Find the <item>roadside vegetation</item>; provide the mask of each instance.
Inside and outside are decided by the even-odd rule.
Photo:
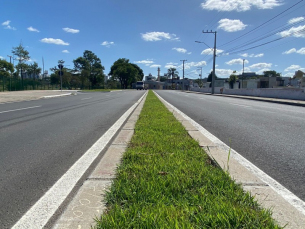
[[[107,210],[96,222],[95,228],[279,228],[271,217],[270,211],[261,208],[249,193],[245,193],[240,185],[235,184],[225,172],[215,165],[196,141],[191,138],[183,127],[153,93],[149,91],[146,101],[135,127],[135,133],[124,156],[121,164],[117,170],[117,176],[106,196]]]

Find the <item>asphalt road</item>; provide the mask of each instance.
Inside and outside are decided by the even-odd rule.
[[[156,91],[160,96],[194,120],[218,138],[236,151],[300,198],[305,201],[305,108],[301,107],[241,99],[199,94],[186,93],[175,91]]]
[[[98,139],[144,94],[144,91],[119,91],[108,93],[80,93],[75,96],[68,96],[59,98],[43,99],[32,101],[0,104],[0,207],[0,228],[9,228],[34,204]]]

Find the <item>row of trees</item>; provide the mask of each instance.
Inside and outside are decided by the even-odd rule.
[[[50,69],[52,73],[49,78],[43,77],[37,77],[41,74],[42,70],[36,62],[29,64],[25,63],[30,60],[29,53],[21,43],[18,47],[13,47],[12,52],[18,62],[15,66],[5,60],[0,60],[0,75],[2,78],[3,88],[6,81],[4,78],[11,80],[12,79],[17,79],[21,86],[16,90],[23,90],[24,79],[28,84],[29,81],[43,82],[53,85],[59,85],[62,79],[62,86],[65,88],[91,88],[91,89],[108,87],[113,88],[126,88],[131,87],[134,82],[143,80],[144,75],[143,70],[137,65],[129,62],[129,60],[125,58],[121,58],[114,62],[110,70],[109,75],[111,78],[105,83],[105,76],[104,72],[105,68],[102,64],[100,58],[91,51],[87,50],[84,51],[83,55],[73,60],[73,68],[66,68],[64,60],[59,60],[58,63],[63,65],[63,69],[60,69],[56,66]],[[25,80],[25,76],[30,79]],[[10,90],[10,86],[6,88]],[[32,89],[35,89],[34,85]]]

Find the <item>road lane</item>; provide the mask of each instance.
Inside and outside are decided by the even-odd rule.
[[[305,160],[305,124],[304,119],[305,108],[301,107],[271,103],[234,98],[213,96],[198,94],[187,94],[175,91],[156,91],[160,96],[193,119],[218,138],[231,147],[243,156],[295,194],[304,201],[305,199],[305,172],[304,168]]]
[[[81,100],[84,98],[88,98],[88,94],[58,98],[6,104],[0,105],[0,111],[19,109],[23,107],[42,106],[35,109],[22,110],[14,112],[0,114],[0,143],[1,147],[0,156],[0,210],[1,228],[9,228],[49,189],[92,145],[100,137],[111,127],[116,120],[144,94],[144,92],[130,91],[124,93],[120,92],[108,93],[90,93],[91,100]]]

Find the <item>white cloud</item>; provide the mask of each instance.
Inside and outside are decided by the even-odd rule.
[[[297,50],[294,48],[291,49],[284,52],[282,53],[284,54],[288,54],[295,53]]]
[[[305,37],[305,25],[301,26],[295,27],[293,27],[288,30],[286,30],[282,32],[279,33],[280,36],[285,37],[291,36],[296,37]]]
[[[298,18],[293,18],[288,21],[288,24],[293,24],[299,22],[304,21],[305,18],[303,17],[296,17]]]
[[[69,51],[68,50],[64,50],[61,52],[65,53],[69,53]]]
[[[264,53],[256,54],[251,54],[245,53],[240,55],[243,57],[245,57],[254,58],[263,57],[264,55]]]
[[[263,75],[264,73],[264,71],[269,71],[272,69],[268,68],[264,68],[262,69],[261,69],[257,71],[256,70],[256,74]]]
[[[29,31],[34,32],[41,32],[35,28],[34,28],[31,26],[27,28]]]
[[[166,69],[173,68],[177,68],[178,63],[177,63],[169,62],[171,63],[167,63],[165,66]]]
[[[302,48],[298,50],[295,48],[293,48],[282,53],[285,54],[297,53],[300,54],[305,55],[305,47],[302,47]]]
[[[176,52],[185,53],[188,51],[186,49],[182,48],[173,48],[171,49],[178,51]]]
[[[242,65],[243,63],[243,62],[247,64],[250,62],[247,60],[243,61],[243,59],[239,58],[237,59],[233,59],[227,62],[226,63],[226,64],[231,65],[239,64]]]
[[[16,30],[16,28],[10,26],[10,22],[12,21],[8,20],[2,23],[2,25],[6,27],[3,28],[7,29]]]
[[[227,32],[233,32],[240,31],[245,29],[247,25],[243,24],[243,22],[239,20],[222,19],[218,22],[219,24],[218,28],[219,28]]]
[[[205,0],[201,5],[202,8],[207,10],[228,11],[239,11],[237,12],[243,11],[247,11],[254,7],[258,8],[259,9],[271,9],[275,7],[280,6],[282,1],[280,0],[228,0],[224,1],[220,0]]]
[[[271,68],[272,64],[270,63],[256,63],[258,64],[254,64],[248,67],[251,69],[254,69],[252,68],[256,69]]]
[[[197,67],[206,66],[206,61],[201,61],[197,62],[185,62],[185,69],[189,69],[193,67]],[[183,65],[180,65],[179,68],[183,69]]]
[[[295,72],[285,72],[287,73],[283,73],[282,76],[285,77],[293,77],[295,74]]]
[[[304,71],[304,67],[303,69],[300,65],[292,65],[288,67],[284,70],[286,72],[291,71],[295,71],[300,70]]]
[[[193,53],[191,52],[186,53],[189,55]]]
[[[215,69],[215,74],[216,72],[217,77],[229,77],[232,73],[233,75],[233,70],[229,69]]]
[[[206,49],[202,51],[201,54],[202,55],[213,55],[214,51],[214,49]],[[220,54],[224,52],[224,50],[222,50],[216,49],[216,55]]]
[[[60,39],[48,38],[44,38],[40,40],[41,42],[50,44],[63,45],[69,45],[69,43],[65,42],[64,41]]]
[[[142,35],[142,39],[146,41],[159,41],[163,39],[166,40],[179,40],[179,38],[175,35],[177,34],[171,34],[163,32],[148,32],[144,34],[140,34]]]
[[[161,65],[153,64],[155,65],[151,65],[150,68],[156,68],[161,67]]]
[[[64,31],[70,33],[79,33],[80,31],[80,30],[69,28],[63,28]]]
[[[139,64],[144,64],[149,66],[149,65],[154,63],[154,61],[150,60],[143,60],[139,61],[134,61],[134,63]]]
[[[114,42],[112,42],[104,41],[101,45],[108,47],[108,48],[112,46],[110,45],[114,45]]]
[[[0,59],[4,59],[4,57],[0,56]]]
[[[9,25],[11,21],[8,20],[2,23],[3,26],[8,26]]]

